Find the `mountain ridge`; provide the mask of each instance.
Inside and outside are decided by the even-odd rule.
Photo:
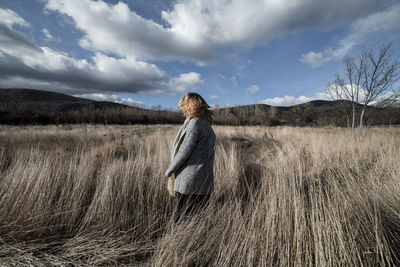
[[[126,124],[131,123],[182,123],[184,118],[181,112],[161,109],[157,110],[131,106],[120,103],[93,100],[56,92],[37,89],[23,88],[0,88],[0,123],[20,124],[31,123],[75,123],[79,122],[108,123]],[[331,124],[341,126],[348,124],[351,111],[351,101],[312,100],[308,102],[291,106],[275,106],[264,104],[251,104],[213,109],[215,123],[237,125],[257,124],[266,125],[326,125]],[[395,118],[396,113],[380,110],[382,114],[374,119],[374,124],[385,124],[385,116],[390,115],[390,123],[400,123],[399,119]],[[369,110],[379,110],[374,107],[368,107]],[[357,104],[358,113],[362,105]]]

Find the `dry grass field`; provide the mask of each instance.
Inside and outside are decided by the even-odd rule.
[[[353,140],[347,130],[338,128],[252,127],[213,126],[217,137],[215,161],[215,190],[206,208],[196,215],[173,222],[176,199],[170,197],[167,190],[167,179],[163,174],[168,165],[171,144],[179,126],[164,125],[152,126],[77,125],[43,126],[4,126],[0,127],[0,265],[71,266],[75,265],[128,266],[375,266],[400,264],[400,128],[371,128],[365,137]]]

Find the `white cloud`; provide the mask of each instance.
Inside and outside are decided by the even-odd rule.
[[[53,38],[53,37],[50,33],[48,29],[44,28],[43,27],[42,32],[45,36],[47,40],[48,38],[49,40]]]
[[[330,92],[330,98],[335,99],[340,99],[351,100],[353,94],[354,100],[354,101],[363,102],[365,91],[362,87],[359,87],[353,84],[353,88],[350,84],[344,84],[343,86],[332,83],[328,87],[326,92]],[[358,93],[358,99],[356,99],[357,97],[357,91]]]
[[[42,31],[42,32],[45,37],[45,39],[44,40],[48,42],[53,41],[57,42],[61,42],[61,39],[59,37],[55,38],[49,31],[47,28],[43,28]]]
[[[143,18],[130,9],[127,4],[120,2],[115,5],[109,5],[102,1],[80,0],[49,0],[46,5],[46,9],[59,12],[72,18],[77,28],[84,32],[84,36],[79,43],[83,48],[106,53],[114,53],[122,57],[132,57],[144,59],[168,59],[172,58],[189,59],[200,61],[210,59],[212,51],[208,48],[208,44],[203,41],[199,43],[190,41],[187,38],[172,30],[154,22]]]
[[[204,86],[204,81],[201,80],[200,74],[193,72],[189,72],[191,73],[184,73],[179,75],[179,77],[171,79],[168,84],[168,87],[172,89],[171,90],[179,92],[183,92],[187,90],[195,90],[199,88]]]
[[[354,101],[355,101],[361,104],[364,104],[365,100],[367,99],[368,91],[360,87],[353,85],[353,87],[352,88],[350,84],[345,84],[343,88],[340,86],[335,86],[335,84],[331,84],[328,88],[328,90],[326,90],[331,92],[330,97],[333,100],[342,99],[352,101],[351,95],[354,95]],[[392,92],[385,92],[381,94],[376,96],[371,100],[370,101],[369,105],[373,105],[378,103],[386,99],[389,99],[396,96],[397,95]],[[358,100],[356,97],[358,91]]]
[[[231,75],[231,81],[233,86],[236,87],[238,84],[238,79],[237,75],[233,75],[232,77]]]
[[[130,57],[117,59],[98,52],[92,58],[92,63],[84,59],[79,60],[71,57],[67,54],[44,46],[38,47],[31,43],[22,33],[0,26],[0,82],[4,85],[16,87],[27,84],[36,85],[38,89],[64,88],[67,93],[81,90],[81,93],[97,91],[108,91],[156,94],[170,92],[182,92],[190,88],[199,88],[204,84],[199,74],[194,72],[183,73],[176,77],[170,77],[155,65]]]
[[[316,52],[312,51],[306,54],[302,54],[300,60],[301,62],[309,64],[314,68],[322,65],[334,58],[340,59],[346,55],[354,46],[362,44],[368,36],[379,34],[384,34],[389,39],[400,35],[400,3],[395,3],[381,11],[375,12],[359,19],[352,23],[350,33],[344,38],[340,40],[336,49],[329,48],[322,52]]]
[[[399,34],[398,30],[400,30],[400,15],[399,17],[400,9],[400,3],[398,2],[392,5],[387,7],[385,10],[376,12],[371,14],[356,21],[352,26],[353,31],[359,33],[366,33],[382,31],[391,31],[396,32]]]
[[[26,27],[27,27],[31,26],[21,17],[16,13],[13,11],[9,9],[4,9],[0,8],[0,23],[2,23],[8,26],[8,27],[12,27],[15,24]]]
[[[251,86],[247,88],[246,87],[246,92],[253,94],[257,93],[259,90],[259,86],[255,85],[253,85]]]
[[[315,100],[329,100],[329,96],[327,93],[323,92],[319,92],[314,95],[314,96],[310,97],[302,96],[296,97],[292,96],[288,96],[286,95],[283,97],[268,98],[263,100],[258,103],[260,104],[265,104],[273,106],[290,106],[304,103]]]
[[[211,100],[219,98],[219,97],[220,96],[216,95],[211,94],[210,97]]]
[[[66,93],[91,93],[95,91],[103,93],[107,91],[155,94],[170,92],[183,92],[189,89],[196,89],[203,86],[200,74],[193,72],[183,73],[175,77],[170,77],[155,65],[131,56],[116,58],[97,51],[90,60],[73,58],[67,53],[55,50],[45,46],[38,47],[24,34],[0,22],[0,82],[2,86],[19,87],[25,87],[58,91],[62,90]],[[16,13],[2,10],[1,15],[8,18],[8,24],[24,23]],[[52,36],[49,32],[43,29],[43,33]]]
[[[340,58],[347,54],[350,49],[357,45],[362,44],[364,39],[371,35],[385,33],[389,39],[395,36],[400,36],[400,3],[395,3],[388,7],[384,10],[373,13],[365,17],[359,19],[351,25],[351,33],[339,42],[339,47],[333,52],[334,56]]]
[[[318,53],[312,51],[306,54],[302,54],[300,60],[301,62],[309,64],[314,68],[318,67],[324,64],[330,60],[331,58],[331,54],[328,52],[332,50],[326,50],[325,53],[320,52]]]
[[[132,106],[140,107],[144,108],[145,106],[143,102],[142,101],[138,101],[131,98],[121,98],[118,103],[119,103]]]
[[[141,107],[145,107],[144,103],[142,101],[138,101],[131,98],[124,98],[114,94],[93,93],[92,93],[90,94],[76,94],[73,96],[90,99],[98,101],[105,101],[123,104],[131,106]]]
[[[113,94],[108,94],[96,93],[93,93],[89,94],[76,94],[72,96],[78,97],[85,98],[98,101],[106,101],[113,102],[121,97],[117,96],[119,95]]]
[[[340,0],[322,4],[317,0],[301,0],[297,1],[287,0],[274,1],[254,0],[250,3],[244,0],[208,0],[198,1],[182,0],[177,2],[171,11],[163,11],[162,16],[171,26],[171,30],[179,35],[184,37],[191,42],[200,43],[204,40],[208,40],[215,44],[247,46],[265,42],[279,35],[305,28],[314,28],[316,24],[323,28],[348,21],[370,9],[375,1],[371,0]]]
[[[71,17],[77,27],[84,32],[84,36],[80,41],[80,45],[85,48],[106,53],[111,52],[123,57],[129,56],[144,59],[189,59],[202,64],[212,58],[216,47],[225,46],[231,46],[248,48],[254,45],[266,42],[276,37],[303,29],[312,28],[326,29],[349,21],[369,11],[374,5],[377,0],[338,0],[323,4],[318,0],[300,0],[296,1],[288,0],[272,1],[254,0],[250,3],[244,0],[205,0],[201,1],[185,0],[177,0],[169,11],[162,11],[162,18],[168,26],[161,25],[140,16],[129,8],[127,4],[120,2],[115,5],[109,5],[102,1],[80,0],[47,0],[46,11],[56,11]]]

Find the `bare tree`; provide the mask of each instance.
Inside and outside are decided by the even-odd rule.
[[[346,117],[348,116],[347,111],[349,105],[352,111],[352,117],[351,130],[354,137],[355,120],[356,116],[356,109],[359,102],[361,87],[363,69],[365,65],[365,60],[363,57],[359,57],[357,63],[355,58],[349,56],[345,56],[343,60],[343,64],[345,70],[343,74],[337,72],[333,81],[328,87],[328,92],[331,98],[342,101],[342,105],[346,113]]]
[[[352,120],[351,129],[354,137],[355,131],[355,121],[358,105],[362,104],[359,120],[359,130],[358,134],[362,135],[365,113],[368,106],[380,102],[385,103],[395,101],[399,96],[398,82],[400,75],[400,65],[398,60],[394,59],[391,50],[392,43],[382,46],[377,54],[371,49],[363,48],[361,55],[355,58],[350,56],[345,56],[343,61],[344,69],[344,73],[336,73],[332,83],[328,85],[327,90],[332,99],[349,101],[352,109]]]

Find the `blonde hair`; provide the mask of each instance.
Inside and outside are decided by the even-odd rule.
[[[184,113],[186,117],[190,118],[195,117],[200,117],[207,118],[211,124],[212,122],[212,118],[213,112],[209,109],[210,107],[206,102],[199,94],[195,93],[188,93],[179,101],[178,106]]]

